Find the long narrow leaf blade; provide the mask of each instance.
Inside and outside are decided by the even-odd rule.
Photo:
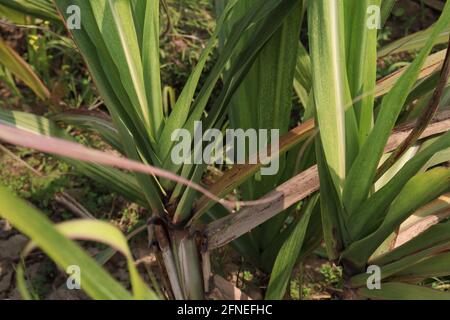
[[[131,299],[131,295],[116,281],[107,273],[75,243],[65,237],[55,229],[49,220],[42,214],[22,200],[13,195],[5,188],[0,185],[0,215],[9,221],[12,225],[30,238],[48,255],[61,267],[65,270],[68,266],[77,265],[82,270],[81,277],[81,286],[93,299],[122,299],[126,300]]]

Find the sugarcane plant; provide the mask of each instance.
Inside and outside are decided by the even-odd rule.
[[[450,69],[448,54],[435,84],[434,92],[417,118],[417,123],[404,141],[386,157],[382,157],[391,132],[403,110],[409,94],[415,85],[422,66],[433,48],[436,38],[450,24],[450,7],[447,3],[418,56],[381,101],[375,118],[374,94],[376,69],[376,28],[370,31],[363,14],[355,21],[358,12],[364,12],[369,5],[379,5],[379,1],[310,1],[308,9],[309,38],[313,71],[313,89],[316,120],[320,129],[315,145],[321,188],[320,198],[324,235],[329,256],[343,266],[346,281],[346,291],[349,297],[398,298],[406,297],[425,298],[448,298],[449,294],[410,284],[437,275],[448,274],[448,235],[446,240],[439,237],[449,226],[448,222],[435,225],[409,241],[403,240],[401,246],[397,243],[400,227],[415,211],[449,191],[450,173],[448,168],[429,161],[440,152],[445,152],[450,146],[450,135],[447,133],[427,144],[417,146],[417,141],[439,108],[440,100],[448,81]],[[380,276],[377,290],[367,284],[373,270],[379,270]],[[321,72],[325,68],[334,72]]]
[[[294,267],[324,242],[329,259],[343,268],[345,298],[449,298],[449,294],[417,285],[426,278],[450,275],[450,225],[448,219],[448,201],[442,200],[450,190],[450,170],[444,165],[449,161],[450,137],[450,115],[446,109],[450,63],[446,50],[431,53],[436,44],[446,44],[450,27],[450,5],[446,4],[438,21],[428,29],[409,36],[377,51],[377,34],[392,10],[393,0],[238,0],[216,1],[218,16],[215,30],[170,112],[163,105],[160,58],[160,7],[166,2],[155,0],[56,0],[44,1],[0,1],[2,7],[65,24],[85,61],[98,91],[107,106],[110,120],[90,114],[60,112],[54,107],[46,117],[15,111],[0,110],[0,140],[54,154],[81,172],[148,210],[147,224],[126,237],[108,224],[96,220],[67,222],[54,226],[39,212],[0,187],[0,214],[33,241],[23,251],[23,259],[37,246],[44,251],[62,268],[78,265],[82,271],[82,288],[94,299],[162,298],[156,285],[150,291],[137,271],[127,241],[132,235],[145,230],[163,262],[170,287],[166,296],[177,299],[204,299],[213,281],[209,258],[211,251],[230,243],[256,266],[271,275],[265,298],[282,299],[285,293]],[[257,157],[256,163],[232,166],[214,185],[206,187],[201,180],[209,166],[194,161],[174,162],[172,155],[178,147],[173,133],[182,128],[188,133],[189,159],[209,149],[203,139],[197,139],[199,122],[203,129],[278,129],[282,135],[279,141],[266,141],[267,157],[279,159],[280,171],[274,176],[260,176],[266,162]],[[0,53],[6,66],[44,100],[49,100],[48,91],[24,60],[1,41]],[[377,81],[377,58],[397,52],[416,49],[421,50],[411,65]],[[87,148],[77,143],[59,124],[70,125],[96,132],[122,156],[117,156]],[[118,250],[127,259],[133,292],[129,293],[100,267]],[[111,247],[93,260],[70,238],[103,242]],[[25,297],[30,298],[22,264],[18,268],[18,286]],[[303,110],[303,115],[291,124],[293,91]],[[219,50],[213,66],[202,85],[200,78],[216,46]],[[302,25],[306,25],[308,44],[299,41]],[[219,82],[222,87],[218,95],[212,95]]]
[[[224,24],[237,1],[230,1],[218,21],[216,30],[169,116],[164,115],[162,103],[159,58],[159,1],[70,2],[57,0],[56,4],[65,19],[69,20],[72,14],[66,9],[76,4],[82,13],[81,28],[70,31],[87,63],[95,83],[109,109],[114,126],[103,125],[102,135],[123,154],[131,159],[179,174],[185,179],[177,184],[171,176],[158,179],[153,175],[139,173],[133,177],[112,169],[99,168],[94,164],[75,164],[81,170],[96,179],[118,187],[117,191],[149,208],[149,232],[157,242],[162,254],[174,297],[178,299],[184,298],[197,299],[204,297],[202,273],[196,237],[197,227],[185,228],[199,221],[203,212],[193,212],[193,200],[196,195],[196,188],[187,188],[188,182],[199,183],[206,165],[175,164],[170,157],[174,142],[170,139],[175,129],[184,128],[193,133],[195,121],[202,120],[208,101],[215,86],[232,55],[242,56],[241,60],[233,65],[234,77],[227,81],[223,92],[214,103],[203,123],[204,128],[221,127],[228,102],[260,50],[281,25],[294,6],[298,6],[298,1],[283,2],[278,1],[258,3],[258,9],[245,17],[235,25],[222,54],[198,95],[194,97],[203,68],[213,49]],[[35,118],[38,123],[33,127],[33,120],[25,115],[5,111],[2,120],[16,126],[54,136],[68,138],[47,119]],[[52,119],[71,124],[99,123],[99,119],[61,114]],[[237,49],[243,33],[257,32],[260,36],[251,43],[259,49],[250,51],[250,45]],[[204,146],[196,145],[193,151]]]

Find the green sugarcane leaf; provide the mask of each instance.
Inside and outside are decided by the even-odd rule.
[[[405,105],[409,104],[426,92],[426,90],[433,90],[436,86],[439,75],[440,66],[444,60],[446,52],[444,49],[428,56],[425,60],[418,77],[416,83],[407,98],[404,104]],[[409,65],[394,72],[378,81],[375,92],[375,97],[381,97],[390,92],[409,67]]]
[[[18,11],[12,8],[10,8],[1,4],[0,5],[0,15],[2,18],[7,20],[15,24],[17,24],[26,25],[28,21],[27,20],[27,15],[23,12]]]
[[[421,207],[448,191],[450,179],[450,169],[442,168],[437,168],[416,176],[408,182],[390,207],[388,212],[382,223],[376,231],[363,239],[355,242],[343,253],[342,258],[347,261],[349,266],[358,270],[366,264],[370,257],[389,235],[395,231],[411,214]]]
[[[123,147],[120,138],[118,131],[107,115],[100,113],[96,114],[77,110],[76,112],[65,112],[49,116],[50,120],[57,122],[62,122],[83,129],[93,132],[95,132],[100,135],[102,139],[119,152],[124,153]]]
[[[259,52],[270,38],[282,24],[287,15],[294,9],[299,0],[291,0],[279,2],[280,1],[266,1],[260,9],[256,11],[256,15],[249,18],[254,20],[253,24],[258,25],[258,21],[263,20],[255,32],[258,36],[253,37],[251,42],[240,52],[238,62],[231,66],[230,74],[235,75],[227,80],[221,93],[212,107],[203,125],[204,130],[219,126],[223,121],[231,99],[250,69]],[[193,110],[184,128],[192,133],[194,126],[194,122],[201,119],[205,105],[203,105],[202,99],[194,101]],[[184,177],[191,177],[195,171],[193,165],[187,165],[181,171]],[[173,172],[178,172],[181,166],[170,161],[164,167]],[[247,16],[241,20],[248,20]],[[237,33],[234,28],[232,34]],[[202,147],[198,145],[193,149]],[[204,89],[198,94],[201,95]],[[239,37],[243,35],[238,33]],[[240,22],[237,26],[241,26]]]
[[[311,60],[309,54],[303,44],[299,42],[299,48],[297,62],[295,70],[294,79],[294,89],[302,104],[305,109],[307,109],[305,112],[305,119],[310,119],[313,115],[313,110],[308,109],[309,105],[310,94],[312,85],[312,69]]]
[[[203,113],[213,91],[215,86],[231,57],[235,53],[237,45],[245,32],[249,29],[254,28],[257,21],[262,19],[280,0],[263,1],[258,0],[253,11],[249,13],[236,24],[227,40],[227,44],[219,57],[194,101],[191,105],[191,102],[203,67],[198,69],[191,75],[191,79],[185,88],[186,95],[181,95],[180,97],[183,107],[179,109],[176,105],[173,122],[170,126],[170,130],[166,128],[164,136],[167,140],[175,129],[180,128],[184,128],[193,133],[194,121],[198,121],[202,118]],[[235,1],[232,1],[222,15],[220,21],[207,48],[207,50],[202,57],[206,59],[209,54],[205,54],[212,49],[209,45],[213,46],[219,33],[222,32],[223,24],[229,13],[234,9]],[[180,167],[173,164],[170,157],[166,156],[166,160],[163,167],[174,171],[178,171]],[[170,148],[167,149],[167,154],[175,143],[171,142]],[[185,106],[190,104],[191,108]],[[201,60],[204,64],[206,61]]]
[[[359,147],[356,120],[351,101],[351,97],[347,79],[343,23],[343,2],[330,0],[308,2],[310,47],[313,70],[313,87],[316,110],[316,116],[326,161],[333,182],[339,196],[341,196],[348,166],[351,165]]]
[[[279,134],[284,134],[288,131],[292,106],[292,87],[297,59],[300,30],[304,7],[303,1],[298,1],[296,5],[286,17],[282,25],[272,36],[260,52],[252,68],[236,93],[231,103],[230,114],[232,126],[246,130],[250,128],[258,130],[262,129],[279,130]],[[278,174],[267,176],[259,176],[247,181],[244,190],[249,188],[252,192],[246,192],[242,195],[248,199],[255,199],[261,197],[278,184],[285,170],[285,157],[280,158]],[[285,215],[281,214],[262,226],[258,231],[261,235],[260,244],[263,249],[270,244],[285,220]],[[271,144],[270,137],[267,143]]]
[[[83,14],[82,25],[82,30],[71,30],[74,37],[83,54],[95,82],[101,94],[105,101],[115,124],[123,138],[130,139],[130,133],[143,158],[155,164],[159,164],[158,158],[148,140],[148,134],[138,110],[132,107],[132,103],[122,82],[119,70],[116,66],[108,50],[103,37],[98,27],[93,12],[89,3],[84,1],[77,2]],[[59,0],[58,5],[62,10],[69,4],[66,0]]]
[[[448,222],[447,224],[435,225],[415,238],[414,238],[405,244],[370,261],[369,264],[376,265],[381,267],[381,280],[395,278],[397,274],[401,274],[408,269],[413,269],[413,266],[449,250],[450,246],[450,240],[448,234],[442,233],[448,231]],[[350,278],[350,286],[357,287],[365,286],[370,275],[366,273],[363,273]],[[435,270],[439,270],[440,263],[438,264]],[[379,263],[383,261],[383,265]],[[448,271],[448,266],[446,270]]]
[[[373,195],[358,209],[356,213],[350,216],[347,222],[350,233],[353,240],[358,240],[374,231],[380,225],[384,218],[388,208],[393,201],[403,189],[406,183],[423,168],[430,159],[437,153],[450,147],[450,132],[448,132],[426,148],[418,153],[414,158],[407,162],[403,168],[382,188]]]
[[[41,213],[24,201],[15,196],[6,188],[0,186],[0,215],[11,223],[16,228],[28,237],[54,261],[59,266],[65,270],[72,265],[76,265],[82,270],[81,275],[81,286],[86,293],[91,297],[95,299],[112,299],[116,300],[120,299],[127,300],[133,298],[130,294],[89,256],[85,253],[81,247],[64,236],[61,232],[57,231],[50,221]]]
[[[381,289],[382,290],[370,290],[367,288],[362,288],[358,290],[358,293],[363,296],[370,299],[391,300],[450,300],[450,293],[419,286],[401,283],[391,282],[393,283],[383,283]]]
[[[342,211],[336,190],[334,189],[331,176],[326,165],[324,152],[319,139],[316,137],[315,149],[316,147],[316,157],[318,166],[321,192],[320,203],[323,231],[323,235],[326,246],[327,254],[330,260],[334,260],[338,259],[340,253],[345,244],[347,238],[346,231],[343,227],[342,218]]]
[[[231,77],[227,80],[219,96],[213,105],[203,126],[204,130],[219,126],[222,121],[229,103],[231,99],[250,69],[259,52],[265,44],[281,25],[284,19],[300,0],[290,0],[284,1],[276,0],[264,1],[258,0],[255,10],[251,11],[234,25],[226,44],[213,69],[209,75],[191,107],[192,110],[183,128],[187,129],[193,136],[194,122],[202,119],[204,111],[216,83],[227,64],[233,54],[239,55],[235,62],[230,68]],[[237,45],[245,34],[245,32],[253,32],[258,36],[254,36],[248,44],[241,50],[236,51]],[[169,157],[165,162],[163,167],[174,172],[179,172],[181,166],[173,163]]]
[[[147,133],[138,113],[134,108],[130,107],[132,104],[126,92],[120,79],[120,74],[109,53],[104,40],[99,30],[93,13],[89,3],[84,1],[76,2],[83,14],[81,30],[76,29],[70,30],[82,53],[92,75],[95,83],[99,90],[112,117],[116,127],[119,129],[120,135],[124,138],[131,133],[141,153],[146,159],[155,161],[157,158],[152,149],[147,139]],[[57,4],[63,14],[65,9],[71,2],[64,0],[58,0]],[[63,15],[67,19],[67,15]]]
[[[302,248],[300,253],[297,258],[297,263],[300,263],[322,244],[323,240],[323,236],[321,218],[320,209],[319,211],[317,206],[310,219]],[[278,235],[272,242],[268,248],[261,254],[260,263],[264,270],[269,273],[272,270],[278,254],[281,248],[295,229],[297,220],[294,220],[283,230]],[[291,210],[292,212],[297,209],[292,206]]]
[[[358,208],[367,198],[371,189],[378,165],[383,153],[384,148],[408,95],[414,84],[419,74],[422,66],[433,47],[435,39],[450,23],[450,3],[447,3],[445,8],[426,44],[418,56],[384,99],[374,127],[362,148],[350,171],[345,183],[343,199],[344,206],[347,212],[351,214],[356,212]]]
[[[378,58],[382,58],[386,56],[408,51],[419,50],[423,48],[427,41],[433,30],[433,26],[426,29],[409,35],[408,35],[390,43],[378,51]],[[450,26],[447,26],[439,35],[436,39],[436,44],[443,44],[447,43],[450,33]]]
[[[420,145],[415,145],[410,148],[396,161],[394,165],[381,176],[375,184],[374,191],[378,191],[388,183],[405,165],[407,163],[420,151]],[[392,153],[388,153],[383,155],[382,162],[386,161]]]
[[[373,124],[373,115],[374,99],[377,71],[377,36],[378,26],[368,14],[375,14],[369,9],[374,8],[379,8],[380,4],[380,0],[349,0],[344,2],[346,55],[348,80],[359,128],[359,140],[362,145],[364,143],[372,128]]]
[[[206,63],[217,43],[217,38],[219,33],[222,32],[224,22],[230,13],[231,10],[238,0],[232,0],[234,1],[229,1],[224,11],[217,22],[216,28],[202,53],[196,66],[190,75],[180,95],[172,112],[167,120],[160,138],[160,141],[164,141],[166,143],[160,143],[160,154],[163,159],[167,158],[173,144],[166,142],[171,141],[170,137],[175,130],[183,127],[188,117],[190,110],[198,84]]]
[[[40,99],[45,101],[49,100],[50,96],[50,92],[39,77],[33,70],[29,64],[15,51],[2,40],[0,38],[0,64],[4,66],[19,79],[25,83]]]
[[[61,158],[61,160],[73,166],[76,170],[103,185],[111,190],[120,194],[132,201],[142,204],[146,203],[145,198],[140,189],[135,178],[131,175],[120,170],[74,160],[69,158]],[[70,141],[75,141],[72,137],[54,123],[46,118],[18,111],[12,111],[0,109],[0,123],[4,124],[35,133],[46,136],[61,138]]]
[[[0,4],[6,7],[31,16],[59,23],[61,22],[60,16],[58,14],[54,4],[52,0],[0,0]]]
[[[259,93],[264,94],[263,90],[259,91],[261,82],[260,81],[264,74],[270,74],[263,72],[262,74],[261,58],[257,58],[236,92],[231,99],[228,115],[230,123],[230,127],[235,128],[240,128],[244,130],[251,128],[259,129],[259,110],[259,106],[257,101]],[[234,25],[247,14],[252,11],[254,6],[258,0],[246,0],[239,1],[233,11],[233,15],[226,22],[224,30],[220,35],[220,41],[221,45],[220,50],[224,50],[224,46]],[[249,199],[254,199],[258,197],[255,192],[253,179],[249,179],[246,183],[242,184],[239,191],[242,192],[242,197]],[[250,33],[246,33],[238,45],[241,51],[254,35]],[[234,75],[228,69],[224,76],[226,80]],[[235,64],[239,56],[234,56],[231,60],[230,64]],[[267,44],[268,50],[272,50],[272,46]],[[250,148],[246,148],[247,153]],[[255,231],[252,235],[256,236]]]
[[[119,72],[123,87],[129,96],[134,108],[139,115],[147,130],[148,138],[155,145],[157,134],[157,129],[159,128],[158,119],[152,117],[153,112],[152,107],[159,108],[148,104],[144,77],[143,66],[136,30],[134,25],[131,4],[128,0],[101,0],[90,3],[98,28],[103,38],[107,49]],[[162,110],[162,105],[158,107]]]
[[[425,261],[434,255],[446,250],[450,247],[450,240],[430,247],[425,248],[418,246],[416,252],[399,260],[383,266],[381,268],[381,276],[380,280],[391,279],[398,279],[397,275],[402,274],[405,270],[413,268],[418,263]],[[351,286],[356,287],[360,287],[366,285],[371,275],[367,273],[363,273],[358,275],[351,278],[350,281]],[[448,266],[446,271],[441,271],[440,264],[436,266],[435,272],[444,272],[444,276],[449,273]]]
[[[131,0],[132,11],[134,23],[138,39],[140,49],[143,50],[143,39],[144,29],[145,19],[147,14],[147,10],[146,10],[148,2],[149,1],[137,0]]]
[[[450,254],[448,251],[447,253],[439,254],[435,256],[428,258],[410,266],[397,273],[392,277],[393,281],[406,281],[410,282],[413,281],[417,283],[424,280],[428,278],[439,277],[444,277],[450,275]]]
[[[380,265],[388,265],[409,257],[417,253],[426,252],[422,255],[425,256],[434,254],[450,249],[450,223],[446,222],[432,226],[430,228],[411,240],[389,252],[381,256],[375,258],[370,261],[371,264]]]
[[[305,237],[311,216],[317,203],[318,195],[311,197],[301,217],[296,224],[295,228],[281,248],[278,254],[272,271],[270,280],[266,295],[266,299],[275,300],[281,300],[284,296],[286,290],[293,270],[304,243]]]
[[[424,166],[422,170],[426,170],[432,167],[446,163],[450,161],[450,148],[447,149],[442,151],[435,154]]]
[[[143,27],[141,51],[142,59],[144,83],[147,94],[148,108],[150,112],[151,121],[154,128],[155,140],[159,140],[159,135],[163,126],[163,115],[162,92],[160,70],[160,47],[159,42],[160,32],[159,9],[159,5],[160,1],[146,1],[140,0],[140,2],[146,2],[145,13],[145,18]]]
[[[91,3],[84,1],[76,1],[76,5],[78,5],[83,13],[82,26],[81,30],[71,30],[73,36],[77,44],[82,52],[95,82],[109,110],[114,123],[119,132],[127,156],[135,160],[142,161],[142,157],[154,164],[159,165],[159,160],[149,142],[147,129],[138,112],[135,108],[131,107],[132,103],[120,79],[120,74],[115,64],[106,47],[105,40],[100,32],[91,7]],[[154,178],[147,175],[139,174],[135,174],[141,188],[145,194],[146,200],[152,209],[161,212],[164,210],[160,195],[161,191]],[[56,4],[66,19],[65,8],[74,2],[67,0],[56,0]]]
[[[396,1],[397,0],[382,0],[381,5],[381,25],[384,26],[390,15],[395,5]]]
[[[156,295],[152,292],[149,289],[140,276],[135,264],[132,254],[128,245],[127,240],[120,230],[116,227],[106,222],[94,220],[74,220],[55,225],[56,230],[58,231],[68,238],[74,240],[78,240],[93,241],[105,244],[113,248],[122,254],[126,258],[131,284],[133,291],[134,298],[140,300],[152,300],[157,299]],[[23,255],[25,256],[33,250],[37,244],[32,241],[25,247]]]

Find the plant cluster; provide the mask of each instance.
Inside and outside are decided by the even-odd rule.
[[[177,1],[153,0],[0,0],[0,12],[11,21],[47,21],[61,33],[65,25],[71,37],[63,36],[58,48],[78,48],[102,102],[96,99],[88,84],[70,86],[78,103],[70,108],[50,86],[47,43],[37,36],[30,39],[27,61],[6,42],[0,39],[0,61],[13,88],[15,78],[21,80],[49,109],[43,113],[0,109],[0,141],[49,153],[84,175],[145,209],[147,223],[125,235],[112,225],[93,217],[53,224],[44,214],[0,185],[0,215],[32,240],[22,253],[23,262],[34,248],[42,249],[62,270],[81,270],[80,287],[93,299],[205,299],[214,287],[220,289],[222,282],[209,262],[214,250],[230,244],[244,259],[269,276],[264,294],[265,299],[283,299],[296,267],[323,245],[331,268],[322,270],[327,282],[341,287],[344,299],[450,299],[450,293],[428,286],[428,279],[450,275],[450,168],[450,123],[449,100],[450,53],[445,49],[450,29],[450,3],[438,7],[439,17],[431,27],[408,35],[379,48],[382,29],[394,9],[395,0],[214,0],[215,26],[201,52],[177,94],[165,76],[163,43],[169,33],[179,45],[183,36],[173,25],[183,14],[176,14]],[[276,175],[261,175],[268,162],[254,154],[247,157],[255,160],[229,167],[193,161],[173,161],[175,130],[185,131],[193,158],[211,147],[195,130],[199,122],[204,131],[226,132],[230,130],[278,130],[280,137],[268,138],[265,144],[267,159],[280,161]],[[168,281],[148,286],[138,271],[127,240],[145,231]],[[132,291],[128,291],[102,267],[118,251],[126,258]],[[407,64],[379,79],[378,60],[404,52],[414,52]],[[81,144],[69,132],[68,127],[95,133],[108,147],[108,152]],[[75,240],[97,241],[108,246],[99,256],[91,257]],[[25,299],[34,297],[28,291],[22,262],[17,269],[18,286]],[[108,115],[80,109],[81,102],[105,105]],[[206,182],[212,171],[219,171],[219,178]],[[247,144],[247,153],[255,149]]]

